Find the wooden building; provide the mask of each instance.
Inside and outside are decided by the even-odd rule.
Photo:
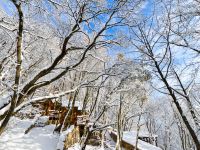
[[[152,142],[150,141],[151,139],[156,137],[157,139],[157,136],[156,135],[150,136],[149,133],[147,137],[147,133],[141,133],[143,134],[139,134],[138,139],[138,143],[137,150],[147,150],[151,149],[156,150],[161,150],[160,148],[155,145],[149,142]],[[136,138],[137,134],[136,131],[125,131],[124,133],[123,131],[122,146],[124,149],[125,150],[136,150],[136,145],[135,147],[136,142]],[[117,132],[116,134],[115,130],[111,129],[109,132],[109,134],[111,138],[114,142],[117,142]]]
[[[64,145],[65,149],[66,149],[76,143],[80,142],[80,138],[82,137],[86,130],[86,123],[88,126],[89,120],[89,114],[88,116],[86,112],[83,112],[78,102],[75,102],[72,113],[70,116],[70,120],[68,120],[68,121],[73,128],[70,132],[68,132],[65,139],[65,143]],[[35,104],[35,107],[40,107],[41,111],[42,110],[41,114],[44,116],[48,116],[48,124],[53,124],[58,125],[63,124],[64,119],[68,112],[71,107],[70,108],[71,102],[65,99],[60,100],[62,101],[52,100],[47,100],[43,102],[37,102],[39,103]],[[87,144],[92,145],[99,145],[100,143],[101,137],[102,139],[101,134],[99,131],[96,131],[91,134]]]
[[[71,103],[67,100],[63,101],[60,102],[55,100],[47,100],[49,101],[39,102],[38,102],[37,106],[39,105],[42,111],[42,115],[47,116],[49,116],[49,124],[54,124],[59,125],[57,124],[62,124],[66,115],[70,108],[68,104]],[[73,109],[73,112],[70,118],[70,125],[76,125],[77,121],[77,116],[80,116],[82,113],[82,109],[81,111],[79,104],[78,106],[77,102],[76,102]]]

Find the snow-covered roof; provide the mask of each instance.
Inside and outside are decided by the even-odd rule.
[[[158,137],[158,135],[149,133],[149,132],[140,131],[139,133],[139,137]],[[137,135],[137,131],[126,131],[123,133],[127,134],[131,134],[131,135],[136,137]]]
[[[134,146],[136,145],[136,140],[137,132],[135,131],[126,131],[124,132],[123,133],[123,141],[130,144]],[[162,149],[158,147],[146,142],[139,139],[138,140],[138,149],[143,150],[162,150]],[[142,133],[142,132],[138,135],[141,136],[147,136],[147,135],[146,133]],[[112,133],[117,134],[116,132],[112,131]]]
[[[70,106],[72,106],[72,101],[69,101],[66,97],[62,97],[61,99],[61,103],[63,107],[68,107],[68,106],[70,102]],[[75,101],[75,102],[74,106],[79,108],[77,109],[80,110],[82,109],[82,106],[80,102],[79,101]]]
[[[137,132],[135,131],[129,131],[131,132],[126,131],[124,132],[123,133],[123,140],[128,143],[134,146],[136,144],[136,140]],[[160,150],[162,149],[153,145],[138,139],[138,148],[142,150]],[[143,134],[141,131],[141,135],[139,132],[139,136],[145,135],[147,134]]]

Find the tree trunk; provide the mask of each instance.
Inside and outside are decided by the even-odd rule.
[[[121,117],[122,113],[121,115],[122,111],[121,113],[122,109],[122,105],[121,107],[122,104],[121,97],[120,95],[120,99],[119,110],[118,114],[117,129],[117,139],[116,146],[116,150],[121,150],[122,148],[122,115]]]
[[[190,124],[187,118],[184,114],[182,109],[179,103],[177,98],[174,93],[167,80],[164,76],[161,70],[160,69],[160,68],[157,61],[154,59],[153,59],[155,66],[162,80],[167,88],[168,91],[173,100],[174,103],[183,121],[191,136],[196,146],[197,150],[200,150],[200,141],[199,141],[197,136],[193,128]]]
[[[18,30],[17,45],[17,50],[16,48],[17,54],[17,63],[15,75],[15,76],[14,93],[11,100],[11,105],[8,111],[8,113],[6,113],[5,119],[3,121],[0,127],[0,135],[2,134],[10,119],[13,113],[16,106],[16,104],[18,96],[18,87],[20,83],[21,70],[22,58],[22,45],[23,29],[23,13],[21,8],[21,4],[17,4],[15,0],[14,0],[12,1],[16,8],[18,12],[19,20]]]
[[[81,148],[79,149],[84,150],[85,150],[87,141],[88,141],[92,132],[89,130],[89,127],[86,127],[86,129],[84,139],[82,136],[83,140],[82,142],[81,140]]]
[[[140,114],[138,119],[137,128],[137,134],[136,139],[135,150],[137,150],[138,145],[138,141],[140,129],[140,124],[141,114]]]

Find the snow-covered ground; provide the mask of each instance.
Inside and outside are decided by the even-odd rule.
[[[36,127],[32,129],[27,133],[29,134],[24,134],[25,130],[31,126],[29,125],[32,125],[35,120],[35,119],[29,120],[31,119],[24,119],[22,120],[16,117],[13,117],[9,124],[8,128],[7,129],[0,137],[0,150],[56,150],[57,145],[59,140],[59,135],[55,133],[53,133],[53,131],[55,127],[54,125],[48,125],[44,127]],[[101,148],[99,147],[88,146],[87,145],[86,150],[101,150]],[[80,150],[80,148],[79,144],[76,144],[67,150]]]
[[[44,120],[45,123],[45,117],[40,117],[42,118],[35,117],[35,119],[24,119],[22,120],[14,116],[11,120],[7,129],[0,137],[0,150],[56,150],[59,144],[59,135],[55,133],[53,133],[55,126],[56,125],[49,125],[42,127],[35,127],[32,129],[26,134],[24,134],[25,130],[31,126],[32,124],[40,122]],[[124,132],[123,140],[133,145],[135,145],[136,136],[136,133],[132,132]],[[161,150],[161,149],[148,143],[147,143],[140,140],[138,142],[138,147],[143,150]],[[110,136],[107,136],[108,144],[107,142],[108,149],[114,149],[115,145],[109,137]],[[87,144],[86,149],[87,150],[102,150],[102,148],[100,147],[96,147],[88,145]],[[76,144],[67,150],[80,150],[80,144]]]
[[[53,131],[55,127],[54,125],[50,125],[43,127],[37,127],[32,129],[28,134],[24,134],[24,132],[33,122],[34,121],[29,119],[21,120],[18,118],[14,117],[10,123],[9,124],[8,128],[0,137],[0,150],[55,150],[58,140],[58,136],[55,132],[54,134]]]

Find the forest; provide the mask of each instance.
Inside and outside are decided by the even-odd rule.
[[[0,0],[0,150],[200,150],[200,43],[200,0]]]

